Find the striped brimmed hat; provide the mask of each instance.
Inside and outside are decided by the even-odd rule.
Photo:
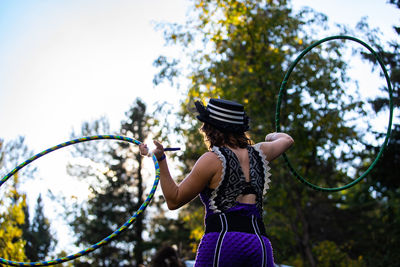
[[[210,124],[219,130],[226,132],[246,132],[249,128],[249,118],[245,113],[243,105],[232,101],[221,99],[217,99],[211,98],[208,104],[205,108],[201,102],[197,101],[195,103],[196,108],[199,113],[197,117],[202,122]]]

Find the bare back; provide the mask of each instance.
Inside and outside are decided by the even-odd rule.
[[[232,148],[228,148],[233,151],[239,161],[241,169],[244,175],[246,182],[250,182],[250,165],[248,151],[246,148]],[[221,162],[221,163],[216,174],[211,180],[211,182],[209,186],[211,189],[215,189],[220,184],[222,177],[222,163],[219,158],[218,161]],[[240,195],[236,198],[239,203],[254,204],[256,203],[256,195],[254,194],[248,194],[244,195]]]

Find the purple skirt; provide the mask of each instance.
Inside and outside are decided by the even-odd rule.
[[[196,256],[195,267],[217,266],[222,267],[235,267],[233,266],[243,267],[247,266],[252,267],[265,266],[270,267],[274,266],[272,247],[270,242],[267,237],[263,236],[262,237],[266,252],[264,256],[262,245],[257,235],[253,234],[238,232],[227,232],[223,239],[219,253],[219,260],[217,264],[214,262],[216,255],[218,239],[221,233],[213,232],[204,235],[200,243]]]
[[[274,267],[273,253],[271,244],[269,240],[265,235],[265,229],[260,216],[255,216],[250,205],[245,206],[241,204],[228,212],[229,213],[216,214],[206,217],[206,232],[201,241],[197,253],[195,263],[195,267],[204,267],[208,266],[223,267],[247,267]]]

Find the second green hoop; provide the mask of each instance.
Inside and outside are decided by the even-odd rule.
[[[362,41],[354,37],[342,35],[337,35],[324,38],[312,44],[303,51],[294,61],[290,66],[288,70],[285,75],[281,85],[277,103],[276,111],[275,115],[276,131],[279,132],[280,130],[280,110],[282,98],[283,95],[286,90],[288,80],[293,70],[299,61],[310,51],[315,47],[321,44],[332,40],[341,39],[350,40],[358,43],[368,49],[378,62],[384,74],[387,84],[388,91],[389,95],[389,102],[390,110],[389,119],[386,136],[384,141],[375,159],[369,167],[361,176],[349,183],[340,187],[328,188],[321,187],[312,183],[308,181],[298,173],[292,165],[285,153],[282,155],[290,170],[293,175],[303,183],[313,189],[320,191],[330,192],[334,192],[344,190],[349,188],[353,186],[363,179],[374,167],[377,163],[387,145],[391,132],[392,121],[393,113],[393,108],[392,89],[389,76],[384,64],[381,58],[369,45]]]

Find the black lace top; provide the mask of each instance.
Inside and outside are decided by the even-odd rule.
[[[268,188],[268,184],[270,181],[269,176],[270,176],[268,163],[258,145],[247,147],[249,155],[250,171],[250,182],[246,182],[245,177],[238,159],[233,151],[226,147],[213,147],[212,151],[217,154],[217,155],[222,162],[223,168],[221,181],[217,188],[213,189],[206,187],[200,194],[201,199],[205,206],[207,215],[224,212],[237,205],[237,197],[242,194],[246,194],[251,193],[256,195],[256,205],[261,215],[262,212],[262,202],[263,196]]]

